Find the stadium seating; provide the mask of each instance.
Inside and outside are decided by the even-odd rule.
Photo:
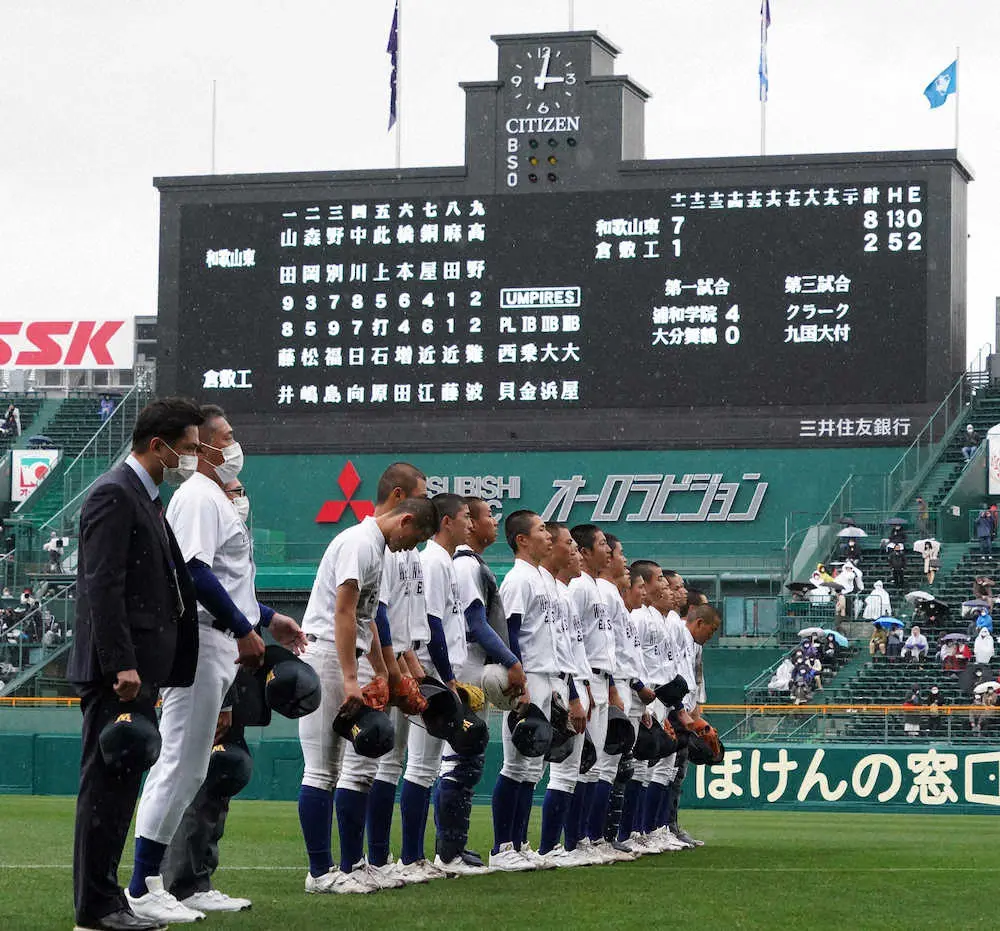
[[[23,437],[30,436],[33,422],[45,399],[36,395],[2,395],[0,399],[0,418],[6,411],[8,406],[12,403],[19,409]],[[0,441],[0,457],[12,448],[17,441],[17,437],[1,436]]]

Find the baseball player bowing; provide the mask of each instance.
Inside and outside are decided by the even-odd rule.
[[[206,776],[219,714],[240,663],[254,669],[262,660],[265,644],[253,628],[260,622],[269,627],[279,643],[299,651],[304,637],[296,622],[257,603],[250,535],[223,488],[241,472],[244,454],[222,409],[211,404],[200,408],[205,419],[199,430],[198,468],[174,494],[165,512],[193,581],[198,600],[199,650],[196,676],[192,687],[163,689],[160,728],[163,739],[162,754],[149,773],[137,811],[134,872],[126,895],[134,912],[141,917],[175,923],[191,922],[204,917],[203,911],[183,905],[163,887],[160,869],[165,851]],[[217,898],[206,903],[228,911],[225,897]]]
[[[309,893],[368,893],[382,886],[364,868],[354,871],[357,860],[348,863],[351,873],[333,867],[331,838],[334,803],[333,791],[341,771],[342,740],[333,730],[332,723],[343,707],[353,708],[364,700],[362,690],[376,675],[388,675],[374,623],[386,547],[393,552],[413,548],[430,536],[434,528],[434,508],[426,498],[406,498],[387,511],[371,516],[336,536],[323,555],[311,592],[302,625],[308,641],[303,659],[315,668],[323,687],[320,708],[299,720],[299,737],[304,759],[304,773],[298,802],[299,817],[310,865],[304,888]],[[363,831],[365,810],[361,805],[360,820]],[[343,846],[345,824],[341,825],[341,841]],[[350,836],[356,837],[356,826]]]
[[[526,681],[522,665],[507,644],[506,619],[495,576],[481,556],[497,539],[497,522],[487,502],[477,497],[465,497],[470,514],[469,543],[458,546],[453,557],[459,593],[459,604],[464,614],[468,644],[466,661],[452,668],[458,680],[478,687],[482,686],[483,668],[488,663],[499,663],[507,669],[508,693],[519,695],[524,692]],[[485,753],[473,756],[457,754],[452,748],[446,748],[434,801],[437,836],[435,865],[452,875],[475,874],[486,871],[479,855],[466,850],[474,790],[484,771]]]
[[[541,562],[550,552],[553,541],[540,516],[528,510],[517,510],[505,519],[505,537],[515,556],[514,564],[501,585],[500,594],[506,612],[510,647],[521,662],[525,672],[529,700],[549,718],[553,691],[558,691],[564,702],[568,700],[568,688],[558,676],[554,627],[552,620],[552,596],[540,569]],[[505,718],[503,728],[503,764],[492,798],[494,841],[489,863],[493,870],[522,871],[539,868],[539,854],[522,855],[515,846],[527,833],[535,786],[544,771],[544,757],[525,757],[513,743],[509,719]]]
[[[421,554],[427,622],[430,630],[429,641],[416,644],[416,655],[423,668],[451,687],[456,683],[454,670],[465,662],[467,650],[465,629],[453,559],[456,548],[467,541],[470,523],[468,506],[460,496],[444,492],[431,499],[437,522],[436,532]],[[418,881],[446,877],[446,873],[425,858],[425,835],[432,787],[440,769],[445,741],[431,735],[424,727],[415,725],[410,728],[406,766],[400,796],[400,813],[402,825],[402,855],[398,874]]]

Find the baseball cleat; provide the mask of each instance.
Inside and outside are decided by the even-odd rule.
[[[435,858],[433,865],[437,868],[445,872],[450,877],[484,875],[489,873],[490,869],[484,865],[477,866],[467,863],[460,855],[449,861],[444,861],[439,854]]]
[[[205,919],[205,912],[187,908],[171,894],[164,889],[162,876],[151,876],[146,879],[147,894],[134,898],[126,888],[125,895],[132,912],[138,917],[165,924],[176,923],[191,923]]]
[[[520,846],[517,851],[522,857],[532,864],[535,869],[542,870],[556,868],[541,855],[532,848],[528,842]]]
[[[694,838],[683,829],[676,825],[673,825],[671,830],[675,837],[686,844],[692,845],[696,847],[704,846],[704,841]]]
[[[491,870],[505,872],[517,872],[534,870],[535,866],[514,849],[513,844],[508,842],[500,845],[499,850],[495,853],[491,853],[489,857],[489,866]]]
[[[380,890],[402,888],[407,884],[393,872],[388,872],[383,868],[377,868],[370,865],[365,858],[354,864],[350,875],[357,879],[367,881]]]
[[[181,901],[183,905],[190,909],[206,912],[236,912],[248,910],[252,907],[252,901],[245,898],[232,897],[216,889],[211,889],[207,891],[195,893]]]
[[[314,877],[308,873],[305,882],[305,892],[315,894],[366,894],[376,891],[374,886],[350,874],[343,873],[334,867],[320,877]]]

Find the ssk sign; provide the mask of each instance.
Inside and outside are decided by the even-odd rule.
[[[108,368],[131,369],[134,363],[134,320],[130,318],[87,320],[64,320],[56,318],[40,319],[0,320],[0,368],[13,369],[42,368],[60,368],[77,369]]]

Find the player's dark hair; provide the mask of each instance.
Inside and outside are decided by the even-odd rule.
[[[391,516],[402,514],[409,514],[413,516],[416,529],[427,539],[434,535],[438,527],[437,509],[430,499],[423,497],[409,497],[404,499],[390,512]]]
[[[159,438],[171,446],[181,438],[189,426],[199,427],[204,423],[205,417],[198,405],[192,400],[180,397],[168,397],[152,401],[139,412],[132,436],[132,448],[134,452],[142,453],[148,450],[151,439]]]
[[[477,519],[476,515],[480,510],[490,511],[490,506],[486,500],[478,496],[464,496],[462,500],[468,505],[470,511],[470,515],[473,519]]]
[[[580,549],[593,549],[595,544],[596,536],[602,530],[596,524],[580,524],[571,528],[570,532]]]
[[[568,527],[566,523],[558,521],[548,521],[544,524],[552,537],[554,542],[562,530],[568,530]]]
[[[721,622],[721,618],[717,610],[711,604],[701,604],[691,607],[686,616],[686,622],[701,621],[717,628]]]
[[[507,542],[513,552],[517,553],[517,536],[530,533],[534,518],[539,516],[531,510],[521,509],[513,512],[507,516],[504,522],[504,531]]]
[[[381,504],[386,502],[396,488],[400,488],[406,497],[411,497],[421,481],[426,481],[426,476],[414,466],[406,462],[398,461],[389,465],[382,474],[378,482],[376,492],[376,504]]]
[[[673,570],[667,569],[663,569],[662,572],[663,576],[668,579],[671,579],[679,576],[679,573]]]
[[[451,493],[440,493],[431,498],[430,500],[434,507],[437,517],[437,530],[439,530],[445,517],[455,518],[463,508],[467,506],[465,501],[461,496]]]
[[[697,589],[687,588],[687,600],[686,611],[689,612],[694,608],[708,603],[707,595],[702,591]]]
[[[654,570],[659,568],[659,564],[652,560],[643,559],[633,561],[629,568],[630,573],[633,577],[637,574],[641,576],[647,583],[652,581]]]
[[[620,539],[615,535],[605,531],[605,538],[608,545],[612,552],[613,552],[616,546],[621,545]]]

